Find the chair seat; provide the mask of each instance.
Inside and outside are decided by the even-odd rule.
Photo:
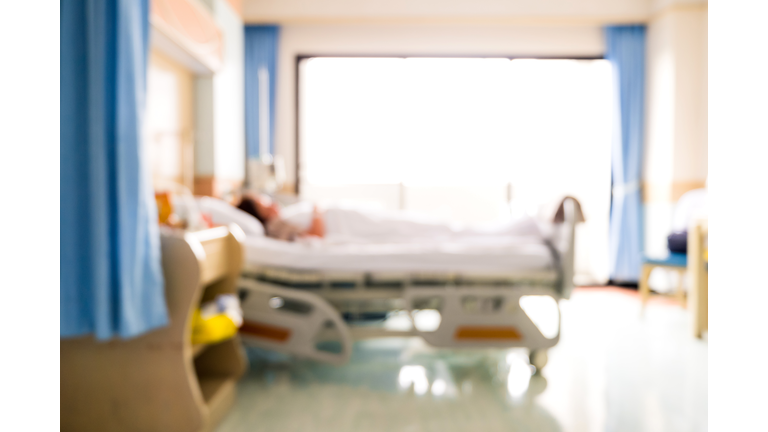
[[[658,266],[675,267],[687,267],[687,255],[684,253],[670,253],[667,257],[659,259],[655,258],[644,257],[643,263],[646,264]]]

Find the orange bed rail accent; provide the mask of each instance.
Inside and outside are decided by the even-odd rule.
[[[475,327],[463,326],[456,329],[453,339],[460,340],[522,340],[522,335],[515,327],[491,327],[479,326]]]
[[[286,328],[274,326],[252,321],[244,321],[242,326],[240,327],[239,332],[246,335],[264,338],[279,342],[285,342],[290,338],[291,330]]]

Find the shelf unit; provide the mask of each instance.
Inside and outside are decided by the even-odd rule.
[[[191,325],[193,312],[203,302],[210,300],[223,293],[236,293],[237,282],[243,262],[242,231],[235,224],[196,232],[164,231],[162,237],[163,268],[170,321],[169,325],[133,339],[97,342],[91,337],[61,340],[61,393],[61,431],[156,431],[203,432],[213,430],[235,401],[236,383],[246,369],[246,360],[238,337],[207,345],[192,345],[191,340]]]

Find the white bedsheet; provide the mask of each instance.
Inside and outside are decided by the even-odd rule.
[[[461,273],[492,273],[531,272],[553,269],[553,259],[550,251],[540,238],[529,236],[519,236],[465,238],[460,241],[452,241],[369,243],[336,243],[324,240],[302,241],[292,243],[259,236],[247,236],[245,244],[247,266],[268,266],[331,271],[430,272]]]

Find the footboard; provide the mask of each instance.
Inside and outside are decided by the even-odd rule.
[[[560,271],[560,289],[559,294],[561,298],[568,299],[574,286],[573,281],[575,271],[574,267],[575,263],[575,235],[576,223],[585,221],[579,202],[573,198],[567,197],[562,202],[555,217],[555,230],[551,245],[557,251],[558,259],[558,264]]]

